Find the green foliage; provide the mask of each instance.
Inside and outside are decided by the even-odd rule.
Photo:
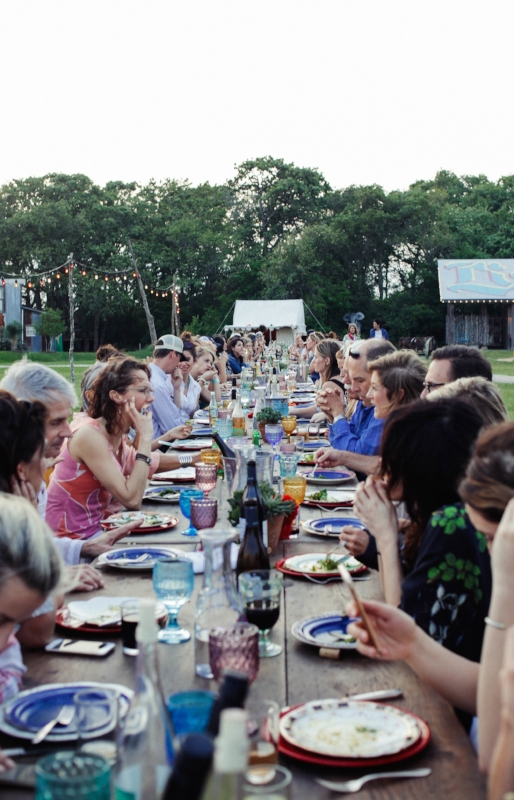
[[[34,326],[38,335],[46,335],[52,338],[56,338],[66,330],[66,326],[64,322],[62,310],[47,308],[40,317],[35,322]]]
[[[281,421],[282,415],[280,411],[269,407],[264,407],[261,411],[257,413],[256,418],[257,423],[277,424]]]

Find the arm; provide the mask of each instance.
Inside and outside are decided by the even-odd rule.
[[[178,366],[170,376],[170,381],[173,388],[173,395],[171,398],[176,407],[179,409],[181,408],[182,396],[183,376],[181,371]]]
[[[333,447],[321,447],[315,454],[315,463],[324,467],[345,466],[360,473],[371,475],[376,473],[380,467],[380,456],[368,456],[350,452],[338,450]]]
[[[350,423],[344,418],[339,419],[333,424],[330,438],[331,444],[334,448],[368,456],[374,456],[379,454],[384,424],[384,420],[372,417],[368,424],[363,428],[360,434],[354,433]]]
[[[160,446],[159,441],[169,442],[175,440],[182,440],[188,438],[191,434],[191,428],[187,425],[179,425],[171,429],[152,441],[151,447],[152,451],[159,449]],[[138,443],[137,438],[133,443],[137,450]]]
[[[488,800],[502,800],[505,794],[514,790],[514,761],[512,757],[514,750],[514,628],[510,627],[505,634],[505,656],[500,678],[502,705],[501,718],[498,737],[491,761]]]
[[[158,385],[153,389],[154,395],[154,401],[150,407],[155,421],[154,425],[156,438],[160,438],[160,432],[165,433],[171,429],[178,427],[182,425],[181,418],[179,411],[179,406],[176,405],[170,395],[168,388],[164,385]],[[180,390],[176,393],[180,394]]]
[[[64,599],[64,596],[54,597],[49,596],[45,601],[34,613],[31,617],[22,623],[17,633],[17,638],[22,646],[33,649],[37,649],[45,647],[52,639],[54,633],[56,613],[56,609],[61,606]]]

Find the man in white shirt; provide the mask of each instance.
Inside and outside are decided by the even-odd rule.
[[[178,367],[183,351],[183,342],[179,337],[169,334],[159,338],[155,344],[152,361],[149,365],[151,373],[151,381],[154,400],[151,406],[154,429],[154,439],[158,439],[169,430],[182,424],[180,413],[181,401],[182,373]]]

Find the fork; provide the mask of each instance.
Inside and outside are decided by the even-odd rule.
[[[65,705],[60,710],[57,716],[44,725],[34,736],[31,741],[32,744],[38,744],[45,739],[47,735],[51,732],[55,725],[59,724],[66,728],[71,722],[75,712],[75,707],[70,705]]]
[[[316,778],[317,783],[324,787],[336,792],[353,793],[358,792],[365,783],[369,781],[381,778],[404,778],[425,777],[431,774],[431,769],[427,768],[416,769],[416,770],[393,772],[389,772],[370,774],[364,776],[360,778],[337,783],[318,778]]]

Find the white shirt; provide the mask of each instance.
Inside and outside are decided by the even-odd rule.
[[[381,329],[379,330],[375,330],[375,334],[374,338],[378,339],[382,339],[383,337],[383,333]]]
[[[187,394],[184,394],[185,384],[182,385],[181,390],[181,409],[179,410],[181,419],[181,424],[185,424],[187,420],[191,418],[196,409],[198,404],[198,400],[201,390],[200,384],[195,379],[190,376]]]

